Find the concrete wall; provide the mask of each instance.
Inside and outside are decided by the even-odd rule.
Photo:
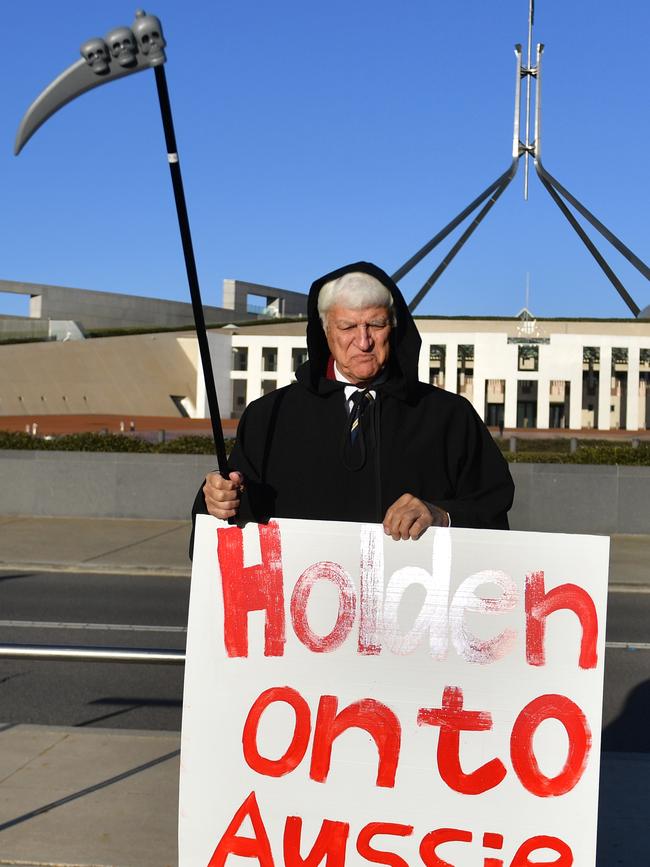
[[[555,532],[609,534],[615,533],[650,534],[650,467],[633,466],[532,464],[510,464],[516,487],[515,503],[509,517],[512,529]]]
[[[197,490],[207,471],[216,467],[216,459],[206,456],[187,456],[108,453],[25,451],[0,450],[0,515],[69,516],[180,519],[188,517]]]
[[[49,333],[48,322],[21,317],[2,315],[0,317],[0,339],[12,339],[49,338]]]
[[[37,339],[68,340],[81,340],[85,337],[74,320],[46,320],[15,317],[0,315],[0,340],[22,339],[27,340]]]
[[[193,335],[165,333],[77,341],[6,345],[0,347],[0,417],[6,415],[83,414],[128,414],[179,417],[179,412],[170,395],[186,398],[192,406],[196,406],[197,342]],[[221,365],[230,366],[230,338],[215,331],[213,352]],[[226,382],[224,397],[229,398],[230,388]]]
[[[29,515],[183,519],[188,517],[195,494],[206,472],[217,465],[211,456],[112,454],[0,450],[0,515]],[[511,464],[517,490],[515,504],[511,513],[511,529],[555,532],[608,534],[617,533],[650,533],[650,467],[583,466],[579,465]]]
[[[208,344],[219,408],[219,417],[224,418],[230,418],[232,409],[232,388],[230,380],[231,356],[231,342],[229,334],[219,331],[207,331]],[[196,379],[196,396],[194,412],[190,413],[194,418],[210,418],[211,414],[209,409],[202,366],[200,360],[197,340],[193,335],[191,344],[195,353]]]
[[[123,294],[56,287],[45,287],[42,295],[40,317],[44,319],[61,319],[74,318],[84,329],[101,328],[155,327],[194,326],[191,303]],[[211,306],[204,306],[204,315],[207,323],[228,322],[233,316],[233,311]]]
[[[194,326],[194,321],[191,304],[187,302],[175,301],[150,297],[42,284],[31,284],[0,280],[0,291],[30,295],[30,317],[35,319],[74,320],[84,329],[147,327],[171,327]],[[225,323],[232,320],[234,313],[232,309],[204,305],[204,315],[207,324]],[[255,318],[244,311],[238,315],[240,319]],[[210,295],[205,291],[203,301]]]
[[[276,315],[280,317],[304,316],[307,312],[307,294],[300,292],[296,292],[245,281],[229,279],[223,279],[223,306],[235,312],[237,319],[244,319],[249,308],[248,295],[257,296],[266,300],[266,305],[274,310]]]

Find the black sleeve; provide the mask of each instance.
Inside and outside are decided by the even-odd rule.
[[[514,498],[514,484],[506,461],[485,425],[469,402],[464,401],[464,410],[455,420],[450,432],[452,440],[448,445],[448,455],[451,462],[450,471],[456,478],[455,498],[442,501],[436,500],[435,504],[449,513],[452,526],[485,529],[509,529],[507,514]]]
[[[263,481],[265,457],[271,434],[267,414],[263,411],[269,402],[245,410],[240,420],[236,442],[228,462],[229,472],[238,471],[244,476],[245,484],[237,520],[239,524],[251,522],[265,523],[273,513],[274,495],[270,486]]]
[[[193,556],[194,538],[197,514],[208,514],[203,491],[204,479],[195,497],[193,504],[191,513],[192,523],[191,533],[189,543],[189,559],[192,560]]]
[[[262,482],[262,467],[268,427],[260,413],[251,412],[249,407],[243,414],[240,420],[235,444],[228,461],[228,472],[239,471],[244,477],[245,483],[237,519],[232,519],[232,523],[243,524],[250,522],[265,523],[273,513],[273,490]],[[196,518],[197,514],[208,514],[203,491],[204,479],[197,493],[192,508],[192,528],[188,555],[192,558]],[[251,413],[254,417],[251,422]]]

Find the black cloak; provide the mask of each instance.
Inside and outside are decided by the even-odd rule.
[[[454,527],[508,529],[507,512],[512,503],[514,487],[506,462],[481,419],[466,398],[418,381],[418,361],[421,339],[400,290],[385,272],[371,263],[359,262],[341,268],[313,282],[308,299],[307,343],[309,358],[296,372],[296,381],[251,403],[241,417],[236,444],[229,460],[229,469],[243,472],[246,482],[239,513],[239,520],[262,522],[274,517],[373,522],[380,523],[390,505],[407,492],[448,512]],[[344,453],[349,424],[343,383],[326,377],[330,353],[316,307],[321,285],[348,272],[364,272],[377,278],[393,295],[397,325],[392,329],[388,377],[376,387],[377,398],[363,417],[368,457],[357,470]],[[207,512],[201,489],[195,501],[193,514]]]

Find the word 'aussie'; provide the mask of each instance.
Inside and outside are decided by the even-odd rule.
[[[255,794],[251,792],[237,811],[217,846],[207,867],[224,867],[231,855],[252,859],[261,867],[276,867],[269,838]],[[345,867],[350,831],[350,823],[325,819],[309,853],[302,855],[302,818],[288,815],[284,826],[282,861],[285,867],[317,867],[324,864],[328,867]],[[565,842],[554,836],[540,835],[529,838],[520,845],[512,859],[507,862],[493,854],[502,849],[504,841],[503,835],[489,832],[482,835],[482,846],[494,853],[477,862],[477,867],[539,867],[545,864],[555,867],[572,867],[574,859],[571,849]],[[386,842],[375,842],[375,838],[381,836],[407,838],[414,834],[414,826],[390,822],[371,822],[361,829],[356,840],[356,852],[366,861],[391,867],[412,867],[407,861],[386,847]],[[471,831],[454,828],[438,828],[425,834],[420,841],[419,856],[424,867],[453,867],[438,850],[448,843],[472,844],[474,837]],[[238,833],[245,822],[252,825],[253,837],[243,836]],[[539,862],[538,855],[549,851],[557,857],[550,861]]]

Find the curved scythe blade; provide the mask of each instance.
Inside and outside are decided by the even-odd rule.
[[[121,67],[114,61],[108,71],[104,74],[95,73],[84,59],[79,60],[68,68],[46,87],[27,110],[19,126],[14,146],[14,154],[18,155],[26,143],[42,124],[67,103],[89,90],[109,82],[152,67],[148,60],[139,53],[135,57],[136,62],[130,67]]]

